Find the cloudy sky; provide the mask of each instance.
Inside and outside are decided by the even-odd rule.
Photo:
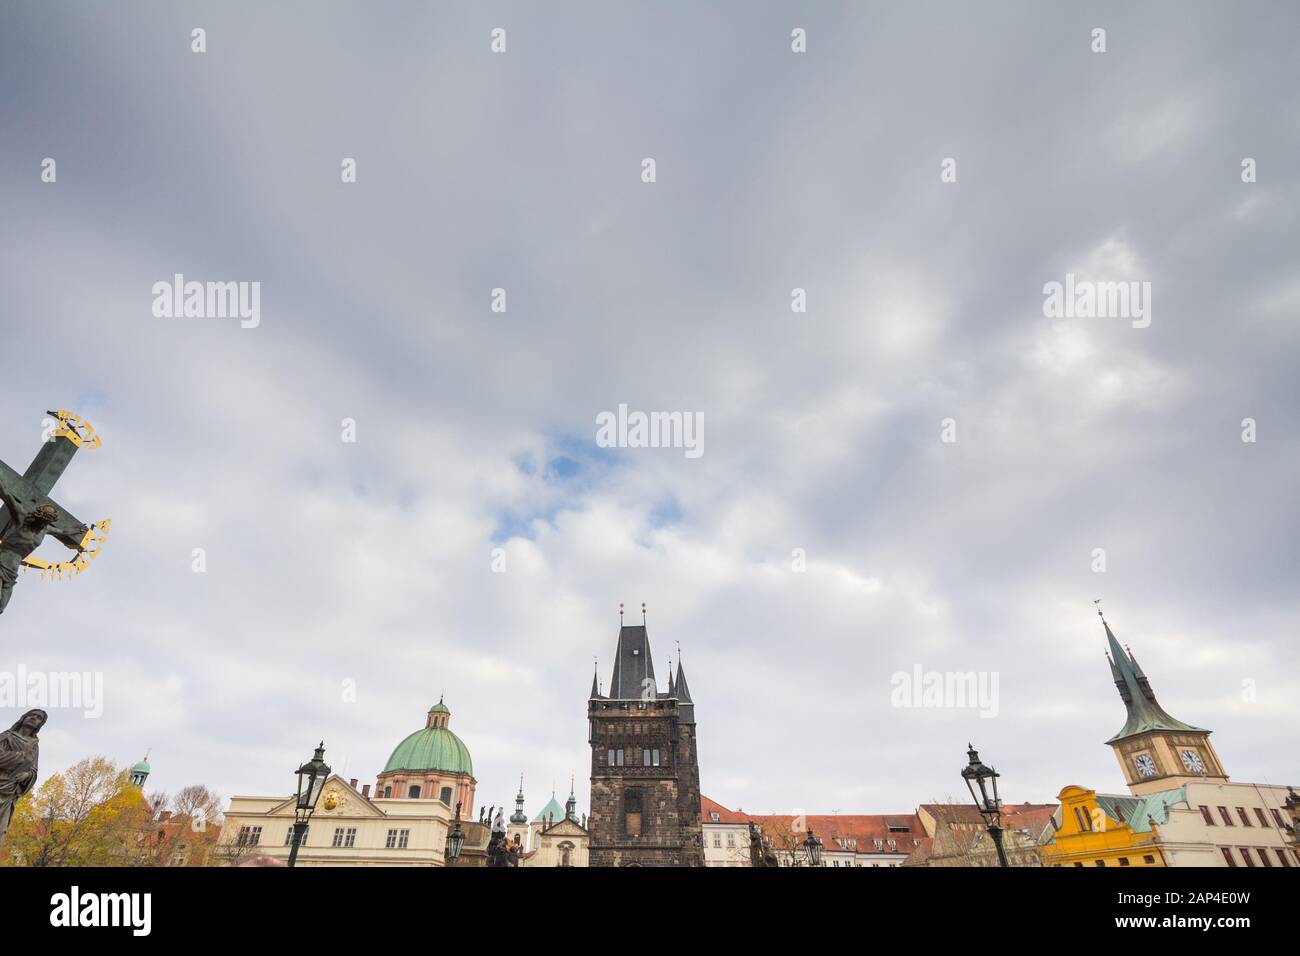
[[[335,770],[368,783],[442,692],[473,755],[482,804],[511,800],[521,771],[533,813],[574,772],[587,807],[586,702],[595,657],[607,684],[620,603],[646,603],[660,673],[680,642],[697,708],[703,792],[749,811],[896,812],[959,792],[968,739],[1000,770],[1007,799],[1050,800],[1066,784],[1123,790],[1107,740],[1125,719],[1105,662],[1096,597],[1175,717],[1208,728],[1234,780],[1295,784],[1300,453],[1298,9],[1292,4],[1116,4],[1069,12],[1038,3],[868,4],[289,4],[124,4],[12,3],[0,13],[1,458],[21,472],[38,448],[46,408],[72,408],[97,426],[105,446],[77,457],[53,496],[84,520],[114,519],[104,554],[72,584],[23,577],[0,624],[0,671],[102,673],[103,716],[56,707],[41,740],[44,775],[94,753],[130,764],[149,748],[159,790],[202,781],[227,795],[288,793],[293,771],[323,736]],[[152,284],[174,276],[261,283],[261,321],[154,317]],[[1043,286],[1067,275],[1151,284],[1149,328],[1122,318],[1045,318]],[[705,452],[596,447],[596,415],[619,407],[702,414]],[[891,674],[915,669],[997,674],[997,710],[892,707]],[[807,53],[791,52],[792,29],[806,30]],[[206,29],[206,53],[191,52],[192,29]]]

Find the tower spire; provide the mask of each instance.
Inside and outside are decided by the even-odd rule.
[[[510,824],[527,824],[527,819],[524,808],[523,775],[521,771],[519,790],[516,797],[516,808],[510,819]]]
[[[1121,646],[1098,607],[1098,613],[1102,621],[1109,651],[1108,658],[1117,689],[1126,707],[1127,719],[1123,727],[1108,743],[1112,743],[1131,736],[1151,731],[1181,731],[1197,733],[1209,733],[1202,728],[1194,727],[1172,717],[1159,704],[1147,678],[1129,652]]]

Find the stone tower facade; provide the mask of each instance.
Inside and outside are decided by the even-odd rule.
[[[589,740],[592,750],[590,836],[590,866],[704,866],[703,839],[700,818],[700,788],[694,707],[680,659],[675,679],[670,671],[667,692],[658,690],[645,626],[621,626],[608,694],[602,694],[595,676],[589,700]]]

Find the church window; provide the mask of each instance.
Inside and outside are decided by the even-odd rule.
[[[411,785],[408,790],[408,799],[417,799],[420,797],[421,789],[419,785]]]
[[[1251,827],[1252,825],[1244,807],[1236,807],[1240,821],[1244,827]]]
[[[1202,815],[1204,821],[1207,826],[1215,826],[1213,818],[1208,806],[1200,805],[1199,809]]]
[[[642,797],[639,790],[628,790],[625,794],[625,833],[630,836],[641,836],[642,811]]]
[[[1230,814],[1225,806],[1217,806],[1221,819],[1224,825],[1230,827],[1234,826]]]
[[[441,791],[440,798],[445,804],[450,805],[452,794],[452,787],[443,787]]]
[[[384,786],[383,796],[386,798],[391,798],[391,786]]]
[[[571,858],[571,853],[573,848],[572,844],[566,843],[560,845],[560,861],[559,865],[563,867],[568,867],[572,865]]]

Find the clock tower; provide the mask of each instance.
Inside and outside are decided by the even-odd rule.
[[[1108,658],[1115,684],[1127,710],[1127,719],[1122,729],[1107,742],[1113,749],[1124,773],[1129,790],[1135,797],[1175,788],[1189,782],[1212,779],[1226,782],[1228,778],[1209,739],[1210,731],[1184,723],[1170,716],[1159,704],[1147,678],[1130,650],[1121,647],[1103,617],[1102,621],[1109,647]]]

